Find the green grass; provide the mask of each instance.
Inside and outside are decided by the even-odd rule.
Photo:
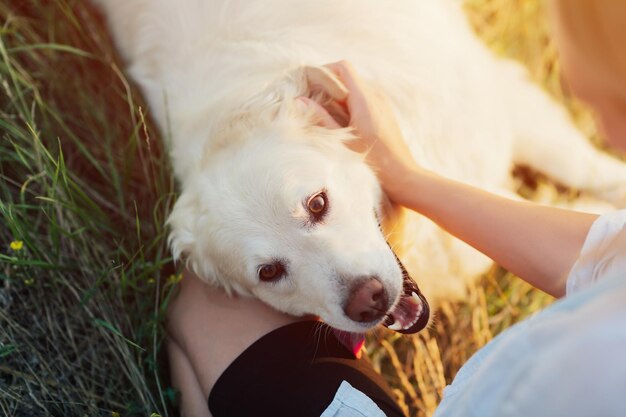
[[[163,147],[139,95],[124,76],[101,19],[83,0],[0,0],[0,339],[0,415],[13,416],[126,416],[175,415],[175,394],[169,385],[162,341],[164,312],[176,280],[167,246],[164,223],[175,196],[172,175]],[[472,353],[506,327],[548,304],[552,300],[496,267],[472,288],[463,302],[444,302],[431,329],[409,338],[382,330],[368,338],[368,356],[391,384],[409,415],[429,416],[440,399],[442,389]],[[466,9],[479,34],[499,53],[526,61],[534,77],[559,99],[567,102],[581,127],[592,137],[595,133],[588,114],[561,89],[554,49],[546,32],[540,1],[508,0],[466,0]],[[11,249],[11,242],[24,242],[21,250]]]
[[[0,7],[1,28],[0,37],[0,213],[2,224],[0,231],[0,414],[10,416],[73,415],[149,415],[154,411],[166,416],[173,392],[165,380],[161,348],[163,314],[172,285],[167,277],[174,273],[165,240],[164,222],[174,197],[169,165],[139,100],[122,75],[101,20],[79,0],[43,2],[1,2]],[[9,243],[23,241],[22,250],[12,250]]]

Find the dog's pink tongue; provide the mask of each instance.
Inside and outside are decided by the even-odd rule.
[[[338,340],[351,351],[352,351],[357,358],[361,358],[362,349],[364,345],[365,339],[364,334],[354,333],[333,329],[333,331]]]

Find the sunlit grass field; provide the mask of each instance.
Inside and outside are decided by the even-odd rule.
[[[126,80],[100,17],[82,0],[0,0],[0,351],[0,416],[125,416],[176,415],[176,394],[169,384],[163,345],[163,316],[178,277],[166,246],[164,222],[175,198],[175,187],[162,142],[136,89]],[[496,267],[469,290],[465,301],[443,303],[431,328],[412,338],[381,331],[370,336],[367,345],[368,356],[393,387],[410,416],[430,416],[440,399],[442,390],[472,353],[505,328],[550,303],[551,299]],[[569,107],[579,126],[595,141],[595,126],[580,104],[572,103],[561,85],[555,49],[548,36],[542,3],[535,0],[466,0],[465,9],[476,30],[499,55],[517,58],[527,65],[534,79]],[[523,193],[533,193],[528,185],[519,182]]]

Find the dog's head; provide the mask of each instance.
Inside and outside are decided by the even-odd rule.
[[[318,316],[333,327],[347,331],[362,332],[381,322],[398,331],[416,332],[428,322],[428,308],[416,285],[410,280],[384,238],[379,225],[381,214],[381,191],[375,175],[360,156],[347,148],[343,142],[353,139],[348,129],[331,130],[317,126],[312,112],[295,99],[316,89],[309,71],[299,71],[281,85],[276,85],[251,101],[233,116],[221,133],[225,137],[213,142],[219,144],[206,151],[199,166],[187,179],[169,220],[171,231],[170,241],[175,257],[185,256],[190,267],[204,280],[224,287],[228,291],[255,296],[282,311],[296,315],[312,314]],[[322,72],[322,83],[338,81]]]

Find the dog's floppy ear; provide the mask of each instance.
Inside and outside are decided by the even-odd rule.
[[[168,242],[172,252],[175,261],[185,260],[186,266],[192,270],[201,279],[206,282],[214,285],[218,283],[218,274],[210,258],[209,254],[201,249],[202,243],[200,242],[196,232],[199,228],[203,218],[198,209],[197,201],[188,193],[183,192],[176,202],[172,211],[167,221],[170,231]]]
[[[228,132],[231,137],[232,128],[243,125],[245,130],[251,130],[248,128],[274,121],[279,115],[288,115],[292,107],[293,100],[301,96],[305,96],[317,102],[325,108],[333,102],[342,102],[347,98],[348,90],[340,80],[328,69],[320,66],[299,66],[271,83],[251,97],[243,102],[229,115],[228,124],[222,132]]]
[[[345,86],[331,71],[324,67],[314,66],[304,66],[303,70],[308,86],[308,97],[320,104],[341,126],[347,126],[349,121],[349,115],[343,103],[346,99],[348,95],[348,90]]]

